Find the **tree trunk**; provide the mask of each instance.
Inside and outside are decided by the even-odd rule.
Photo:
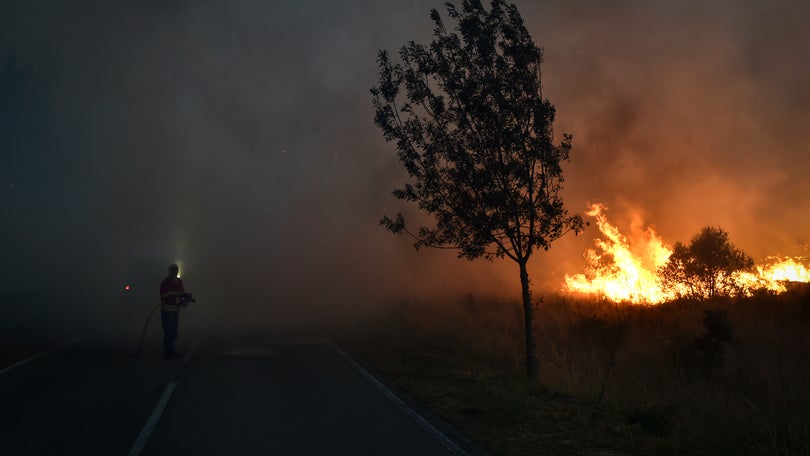
[[[524,310],[525,337],[527,377],[531,380],[536,380],[539,376],[535,337],[533,327],[533,310],[529,285],[529,278],[527,270],[527,260],[519,261],[523,304]]]

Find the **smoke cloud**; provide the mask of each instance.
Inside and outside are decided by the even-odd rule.
[[[214,315],[231,324],[273,328],[352,319],[409,296],[473,292],[518,297],[517,268],[508,262],[466,262],[445,251],[414,251],[406,238],[395,238],[376,225],[380,215],[410,210],[388,195],[405,175],[375,127],[368,89],[376,82],[376,50],[394,51],[408,40],[428,42],[431,31],[428,10],[442,7],[442,1],[397,2],[251,1],[29,2],[12,0],[0,6],[0,45],[4,103],[0,141],[1,264],[0,293],[59,296],[60,314],[89,316],[104,308],[113,319],[121,286],[147,264],[161,268],[181,260],[187,286],[217,311]],[[734,242],[755,257],[806,252],[808,243],[810,144],[810,46],[806,29],[810,6],[802,1],[690,2],[661,0],[646,2],[555,1],[517,3],[536,42],[545,48],[544,93],[558,108],[556,131],[574,133],[572,160],[566,167],[566,199],[571,212],[583,212],[587,202],[604,202],[621,227],[652,223],[667,242],[686,240],[706,224],[723,226]],[[535,257],[532,274],[537,289],[556,290],[564,273],[579,272],[582,252],[596,234],[592,227],[582,237],[566,239]]]

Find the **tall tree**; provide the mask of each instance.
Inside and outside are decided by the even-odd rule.
[[[681,295],[696,299],[710,299],[721,296],[735,295],[744,292],[734,278],[734,273],[752,268],[754,264],[753,259],[730,242],[726,231],[719,227],[706,226],[694,236],[688,246],[679,242],[674,245],[673,252],[666,264],[659,269],[659,277],[663,287],[679,290]]]
[[[539,377],[533,323],[533,311],[527,262],[537,249],[548,250],[552,242],[569,232],[579,233],[584,225],[581,216],[568,214],[560,194],[563,177],[561,162],[568,160],[573,137],[565,133],[557,144],[553,129],[555,108],[542,94],[541,73],[542,49],[534,43],[515,5],[499,0],[493,0],[487,10],[479,0],[463,0],[460,11],[453,3],[446,3],[447,13],[454,26],[448,30],[437,10],[432,10],[430,16],[435,25],[432,41],[427,45],[409,42],[399,50],[400,63],[392,63],[386,50],[378,53],[379,83],[371,89],[376,114],[375,121],[387,141],[396,142],[397,156],[411,178],[403,186],[393,191],[393,197],[415,204],[435,220],[435,226],[409,229],[401,212],[394,218],[384,216],[380,223],[394,233],[404,232],[416,239],[415,247],[455,248],[461,258],[509,258],[518,264],[524,312],[527,375],[531,378]]]

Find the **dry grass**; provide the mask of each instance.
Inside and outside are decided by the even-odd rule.
[[[710,303],[680,302],[653,307],[631,306],[554,296],[538,303],[536,325],[541,372],[539,384],[524,382],[522,311],[518,303],[469,297],[446,303],[406,302],[379,329],[353,345],[360,354],[409,392],[448,418],[496,454],[534,454],[539,448],[552,454],[671,453],[708,454],[810,454],[810,293],[805,289],[778,296],[764,296]],[[715,338],[704,322],[706,311],[727,315],[730,335]]]

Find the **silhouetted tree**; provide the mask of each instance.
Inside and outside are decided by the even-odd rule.
[[[681,295],[699,299],[709,299],[719,296],[728,296],[743,292],[734,280],[733,273],[753,268],[753,260],[744,252],[730,243],[727,232],[718,227],[707,226],[692,238],[688,246],[679,242],[675,244],[672,254],[665,265],[659,269],[660,280],[665,287],[677,289]]]
[[[409,182],[392,192],[395,198],[413,203],[435,219],[435,226],[409,230],[401,213],[394,218],[384,217],[380,223],[394,233],[404,232],[414,237],[417,250],[422,246],[457,249],[459,257],[492,259],[507,257],[516,262],[519,268],[524,313],[527,375],[532,379],[538,376],[530,287],[527,263],[536,249],[548,249],[553,241],[570,231],[579,233],[584,225],[580,215],[569,216],[560,195],[563,179],[561,162],[569,158],[572,137],[566,133],[556,145],[553,130],[555,107],[542,95],[541,76],[542,49],[533,42],[516,7],[501,0],[493,0],[488,11],[479,0],[464,0],[459,11],[451,2],[446,4],[448,16],[455,24],[451,31],[446,27],[438,11],[433,9],[430,16],[435,25],[432,42],[427,46],[410,41],[398,51],[401,63],[392,64],[386,51],[378,53],[379,83],[371,89],[376,114],[375,123],[382,129],[385,139],[396,143],[398,157],[410,176]]]

